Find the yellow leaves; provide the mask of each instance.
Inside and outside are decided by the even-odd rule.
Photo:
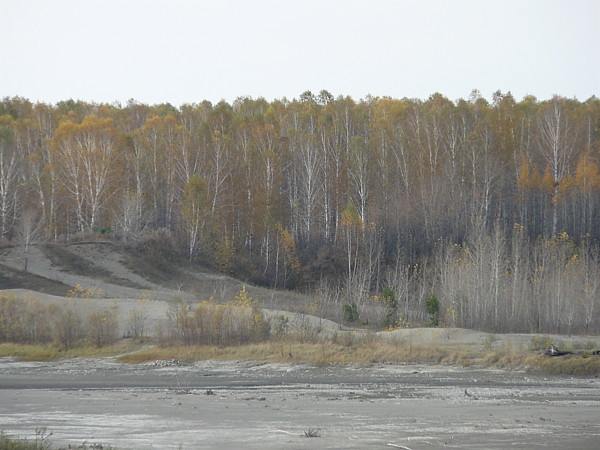
[[[81,123],[77,123],[69,119],[61,121],[54,135],[56,140],[67,139],[74,136],[83,134],[100,135],[100,134],[114,136],[116,132],[111,118],[103,118],[91,115],[85,117]]]
[[[278,224],[277,227],[280,239],[281,244],[284,249],[287,253],[294,253],[296,248],[294,239],[290,231]]]
[[[147,118],[142,128],[142,134],[153,133],[157,133],[162,135],[171,134],[171,137],[175,137],[175,132],[181,131],[183,127],[178,125],[176,117],[172,114],[168,114],[164,116],[154,115],[150,116],[152,117]]]
[[[374,294],[370,296],[369,299],[370,302],[375,303],[382,302],[383,300],[381,296],[376,294]]]
[[[342,226],[349,228],[355,226],[362,226],[362,220],[355,206],[350,202],[342,212],[341,218],[341,222]]]
[[[234,298],[233,297],[232,303],[237,306],[244,307],[255,307],[255,301],[248,293],[245,284]]]
[[[541,180],[541,183],[539,187],[544,191],[549,192],[549,193],[554,191],[554,178],[552,174],[550,166],[547,166],[545,170],[544,174]]]
[[[280,245],[282,246],[288,260],[288,264],[293,271],[298,271],[301,266],[299,261],[296,255],[296,243],[294,238],[291,232],[277,223],[276,227],[277,233],[278,231]]]
[[[574,183],[582,192],[586,192],[588,193],[596,189],[600,189],[600,169],[595,161],[591,160],[588,155],[583,155],[578,162],[574,179]]]
[[[66,296],[72,298],[101,298],[104,294],[101,289],[95,288],[88,288],[84,287],[77,283],[68,291]]]
[[[581,260],[576,252],[567,260],[566,268],[574,268],[579,266],[581,262]]]
[[[163,122],[162,118],[160,116],[154,115],[153,115],[146,120],[143,126],[144,129],[147,130],[159,128],[162,126]]]
[[[3,114],[5,115],[0,115],[0,126],[12,127],[13,126],[15,121],[12,116],[11,116],[7,114]]]
[[[520,163],[518,175],[517,180],[518,189],[522,191],[528,190],[537,189],[542,185],[542,179],[538,171],[532,166],[527,158],[522,158]]]
[[[205,181],[199,175],[193,175],[188,181],[184,188],[182,204],[182,211],[184,219],[189,223],[193,225],[197,225],[200,219],[200,215],[206,205],[206,201],[207,189]]]
[[[582,155],[578,161],[574,175],[566,175],[560,181],[556,182],[552,173],[550,166],[546,166],[543,176],[533,167],[527,159],[523,158],[520,163],[517,178],[517,186],[520,191],[535,190],[540,190],[547,193],[555,194],[552,199],[553,202],[558,203],[570,192],[577,189],[581,192],[589,193],[600,188],[600,168],[598,164],[587,155]]]

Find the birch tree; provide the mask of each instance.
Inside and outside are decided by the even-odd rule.
[[[193,175],[185,185],[182,200],[182,217],[187,237],[187,251],[189,260],[191,261],[197,249],[201,237],[201,233],[205,223],[206,217],[206,184],[204,180],[197,175]]]
[[[57,130],[55,137],[61,164],[63,183],[75,202],[78,227],[80,231],[93,231],[98,223],[99,217],[106,202],[114,192],[117,186],[111,183],[111,179],[118,171],[117,156],[117,136],[111,120],[88,116],[79,124],[68,121],[61,124]]]
[[[13,131],[11,127],[13,121],[3,120],[0,116],[0,239],[6,239],[16,221],[17,195],[19,172],[18,164],[19,162],[15,146]]]

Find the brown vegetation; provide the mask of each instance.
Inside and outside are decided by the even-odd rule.
[[[109,239],[150,255],[157,246],[165,270],[155,271],[156,280],[170,282],[166,274],[174,260],[198,262],[269,287],[329,291],[329,301],[318,305],[329,318],[341,320],[345,313],[353,326],[383,327],[391,324],[431,322],[424,302],[434,294],[440,303],[438,323],[504,332],[599,333],[598,248],[600,237],[600,100],[592,98],[584,102],[558,97],[543,101],[530,97],[517,101],[508,93],[497,92],[490,103],[477,94],[454,102],[436,93],[425,101],[369,97],[359,101],[322,92],[317,95],[307,92],[293,100],[237,99],[233,104],[204,102],[175,108],[170,105],[145,105],[131,102],[123,106],[66,101],[53,106],[15,98],[0,101],[0,156],[6,163],[0,182],[4,187],[0,202],[0,239],[28,248],[35,239],[47,242],[72,242],[83,239]],[[369,301],[387,288],[394,291],[398,307],[393,311]],[[87,271],[86,265],[72,258],[68,270]],[[151,263],[139,270],[151,274]]]
[[[132,353],[119,357],[120,362],[139,363],[158,360],[174,359],[190,362],[202,360],[247,360],[263,362],[304,363],[318,365],[359,365],[382,364],[436,364],[528,370],[552,374],[579,375],[600,375],[600,357],[580,355],[561,358],[546,357],[537,352],[514,350],[509,348],[487,351],[480,348],[441,346],[413,346],[374,338],[372,339],[350,339],[345,342],[329,341],[302,343],[293,340],[281,341],[272,341],[247,345],[222,347],[216,346],[197,346],[155,347]]]
[[[6,342],[30,344],[46,344],[51,343],[63,349],[69,349],[87,343],[100,347],[114,343],[118,337],[117,311],[113,309],[108,309],[90,314],[87,318],[83,318],[75,309],[67,306],[61,307],[54,305],[47,306],[36,300],[30,299],[18,299],[11,296],[0,296],[0,342]]]

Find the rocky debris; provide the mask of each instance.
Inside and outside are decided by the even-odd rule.
[[[185,362],[180,360],[174,359],[170,359],[168,360],[157,360],[151,363],[152,366],[158,368],[177,367],[186,365],[185,364]]]

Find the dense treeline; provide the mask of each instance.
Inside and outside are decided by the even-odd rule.
[[[468,100],[451,101],[436,93],[427,100],[369,98],[359,101],[322,92],[318,96],[307,92],[294,101],[240,98],[232,104],[203,102],[175,108],[168,104],[149,106],[130,101],[126,106],[65,101],[55,105],[33,104],[21,98],[4,99],[0,104],[0,235],[3,240],[69,240],[97,232],[130,242],[153,231],[169,237],[180,254],[275,287],[316,287],[324,277],[345,284],[345,302],[361,304],[404,272],[415,288],[397,287],[395,296],[408,295],[418,317],[425,316],[424,299],[434,292],[440,299],[443,316],[463,325],[496,329],[572,331],[598,327],[593,306],[598,291],[575,280],[598,278],[596,245],[600,237],[600,101],[594,97],[584,102],[558,97],[541,102],[530,96],[518,102],[509,94],[496,93],[490,103],[474,92]],[[536,291],[536,281],[550,272],[558,270],[560,287],[569,279],[572,294]],[[497,281],[481,291],[483,279]],[[468,293],[464,280],[472,280]],[[404,317],[412,315],[407,305]],[[575,286],[586,292],[575,294]]]

